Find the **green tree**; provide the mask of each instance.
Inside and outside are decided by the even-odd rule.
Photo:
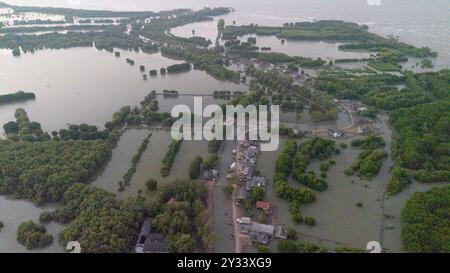
[[[17,241],[28,249],[44,248],[53,243],[53,237],[47,233],[46,227],[37,224],[32,221],[28,221],[21,224],[18,229],[17,234]]]
[[[179,253],[191,253],[194,249],[195,242],[191,235],[187,234],[175,234],[177,235],[170,236],[168,239],[168,248],[170,252]]]
[[[201,174],[201,165],[203,161],[203,159],[199,156],[197,156],[191,163],[189,169],[189,175],[191,179],[195,179],[194,180],[199,178]]]
[[[156,180],[149,178],[146,182],[146,186],[148,191],[156,191],[157,187],[157,183],[158,184]]]

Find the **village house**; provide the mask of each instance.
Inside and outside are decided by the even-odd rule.
[[[219,174],[217,169],[213,169],[209,170],[204,170],[202,176],[204,180],[211,181],[215,181],[217,179],[218,175]]]
[[[152,218],[146,218],[143,223],[140,234],[139,234],[137,242],[135,246],[135,253],[166,253],[168,252],[166,243],[164,235],[159,233],[152,233]]]
[[[258,223],[252,222],[250,228],[249,237],[252,242],[256,242],[264,244],[268,244],[273,238],[274,237],[275,229],[273,225],[260,224]]]
[[[247,180],[246,185],[246,187],[247,191],[251,191],[255,188],[258,187],[263,189],[264,190],[266,186],[266,180],[264,177],[254,176],[250,178],[252,179]]]
[[[265,201],[258,201],[256,204],[256,208],[261,211],[262,211],[267,214],[271,215],[273,212],[273,203]]]
[[[250,194],[249,193],[246,189],[245,187],[240,187],[237,189],[236,196],[236,205],[238,205],[248,199]]]

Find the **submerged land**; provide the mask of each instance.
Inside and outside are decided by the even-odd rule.
[[[431,69],[438,53],[427,47],[418,48],[393,37],[383,37],[370,31],[369,26],[343,21],[288,22],[280,26],[241,25],[220,18],[234,11],[228,8],[181,9],[157,12],[121,12],[14,6],[0,3],[0,47],[8,53],[7,61],[12,64],[52,54],[69,57],[60,67],[51,62],[45,68],[57,72],[81,60],[80,71],[91,69],[99,78],[90,79],[94,87],[79,85],[68,78],[56,85],[61,94],[38,92],[40,87],[52,92],[51,84],[31,78],[30,90],[0,90],[0,112],[3,134],[0,146],[0,251],[63,251],[68,241],[79,241],[83,252],[340,252],[366,252],[366,242],[379,241],[385,252],[449,252],[450,164],[450,71]],[[206,104],[278,105],[282,108],[280,148],[274,152],[260,152],[261,141],[176,141],[171,139],[169,130],[175,119],[170,114],[171,106],[181,103],[191,105],[193,96],[203,96]],[[321,41],[335,43],[337,52],[350,53],[352,57],[325,58],[278,52],[275,47],[283,44]],[[215,39],[198,36],[191,25],[200,22],[214,23]],[[74,115],[62,107],[49,108],[52,95],[61,105],[80,104]],[[11,217],[16,209],[27,211],[23,217]],[[101,92],[109,78],[118,80]],[[140,93],[126,92],[133,88],[139,89]],[[177,35],[181,27],[186,35]],[[83,80],[88,74],[79,73]]]

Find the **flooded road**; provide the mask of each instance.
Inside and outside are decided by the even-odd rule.
[[[231,218],[231,201],[224,196],[223,188],[228,184],[227,177],[229,168],[233,160],[233,156],[232,152],[235,146],[234,141],[224,141],[219,168],[219,177],[213,191],[214,200],[213,209],[214,230],[218,237],[218,241],[215,246],[214,253],[229,253],[234,252],[235,248],[234,238],[232,238],[233,230],[233,226],[230,224],[235,220]]]

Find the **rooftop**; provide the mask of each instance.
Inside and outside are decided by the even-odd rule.
[[[269,211],[272,207],[274,205],[270,202],[264,201],[258,201],[256,204],[257,209],[261,209],[265,211]]]

